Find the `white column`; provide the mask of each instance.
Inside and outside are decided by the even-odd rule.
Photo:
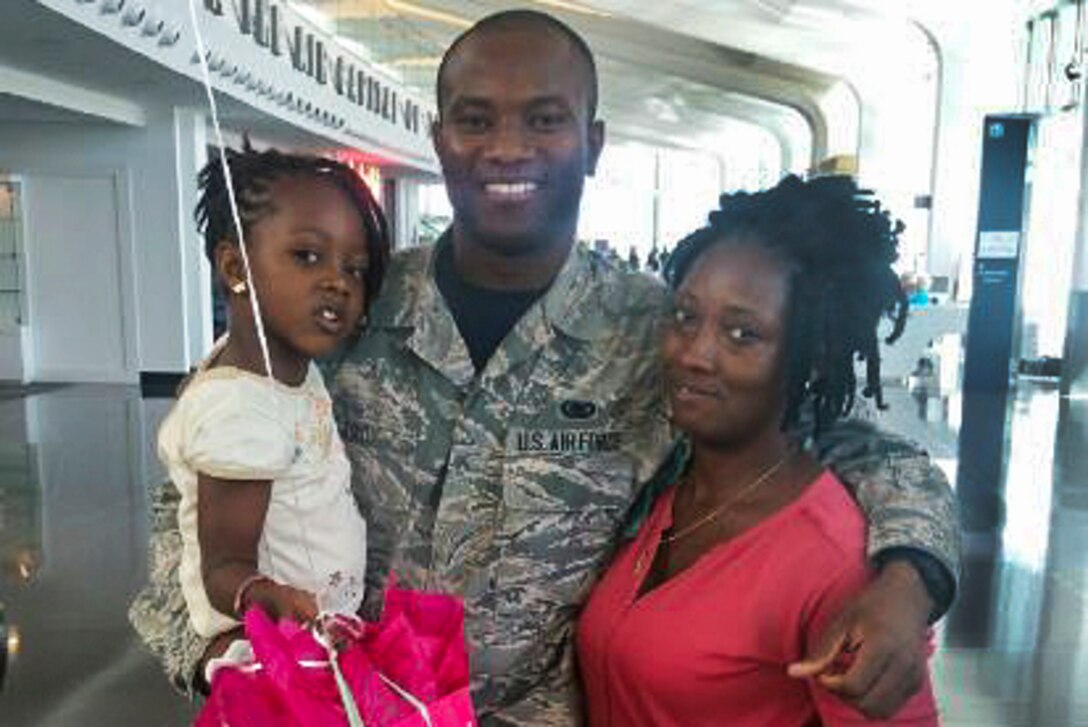
[[[1023,65],[1024,25],[1026,18],[1022,7],[1013,0],[989,0],[983,13],[972,4],[966,4],[962,18],[949,13],[940,21],[927,25],[934,35],[940,48],[941,78],[931,231],[927,257],[930,271],[938,275],[959,275],[961,298],[971,284],[971,261],[977,225],[983,119],[987,113],[1018,111]]]
[[[205,350],[211,322],[207,299],[202,246],[196,233],[192,215],[196,198],[195,177],[204,156],[205,133],[203,116],[199,111],[168,106],[154,109],[149,113],[148,126],[139,137],[129,139],[125,149],[133,183],[133,225],[135,232],[136,259],[135,270],[140,341],[140,372],[179,373],[186,372]]]
[[[183,281],[183,322],[186,362],[189,366],[198,361],[210,350],[213,334],[212,323],[211,266],[204,252],[204,241],[197,229],[192,213],[198,198],[197,174],[208,159],[207,150],[206,115],[202,108],[176,108],[174,114],[176,187],[178,198],[177,236],[182,261]]]
[[[1066,337],[1063,360],[1061,389],[1063,393],[1088,399],[1088,197],[1083,193],[1088,187],[1088,153],[1082,151],[1082,169],[1078,227],[1075,244],[1071,288],[1069,300]],[[1088,139],[1088,100],[1085,100],[1082,115],[1084,126],[1081,143],[1083,150]]]
[[[420,180],[410,176],[401,176],[396,178],[394,186],[396,200],[393,206],[396,220],[392,222],[396,237],[394,241],[394,247],[399,249],[415,245],[419,243],[420,195]]]

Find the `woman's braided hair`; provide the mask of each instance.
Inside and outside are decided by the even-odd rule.
[[[885,408],[881,383],[878,326],[883,316],[893,323],[885,342],[891,343],[902,334],[909,305],[892,265],[897,259],[898,236],[905,226],[891,217],[869,191],[859,189],[851,178],[839,176],[819,177],[806,182],[791,174],[770,190],[750,194],[742,192],[721,196],[719,209],[710,214],[709,224],[680,241],[664,269],[667,283],[675,291],[700,255],[715,244],[740,242],[764,247],[781,256],[791,268],[790,291],[786,314],[785,374],[787,395],[783,427],[795,426],[806,403],[811,405],[817,432],[851,411],[856,393],[855,360],[865,362],[865,384],[861,395],[875,399],[878,408]]]
[[[365,301],[368,307],[379,291],[390,253],[388,224],[380,207],[364,181],[347,165],[324,157],[283,153],[273,149],[258,152],[252,148],[247,139],[241,151],[226,149],[226,155],[232,178],[243,231],[248,235],[252,226],[272,209],[271,184],[283,178],[310,178],[330,181],[345,193],[358,210],[364,225],[369,263],[365,276]],[[214,252],[217,245],[224,240],[238,243],[231,212],[221,157],[217,154],[198,174],[198,186],[200,193],[194,215],[205,242],[205,253],[214,266]]]

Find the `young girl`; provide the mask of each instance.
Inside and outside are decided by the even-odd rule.
[[[178,517],[183,544],[179,577],[194,629],[206,639],[235,628],[248,606],[260,606],[271,616],[310,623],[320,611],[354,612],[361,604],[366,557],[366,526],[351,494],[349,464],[333,421],[330,399],[313,359],[327,356],[357,331],[365,309],[376,295],[390,251],[384,215],[363,182],[348,167],[327,159],[253,150],[247,145],[243,151],[227,153],[246,249],[237,238],[222,163],[216,159],[201,171],[196,216],[205,237],[206,251],[228,296],[229,329],[189,381],[159,432],[159,452],[182,496]],[[266,361],[252,299],[255,295],[267,345]]]

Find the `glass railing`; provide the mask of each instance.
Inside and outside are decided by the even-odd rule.
[[[13,179],[0,177],[0,334],[17,334],[24,321],[22,255],[22,246],[20,200],[20,189],[19,182]]]

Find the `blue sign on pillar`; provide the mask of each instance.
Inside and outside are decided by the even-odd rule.
[[[970,305],[963,386],[964,392],[1007,393],[1009,384],[1017,295],[1028,155],[1034,122],[1031,116],[988,116],[985,120],[977,236],[975,247],[972,300]]]
[[[957,489],[964,529],[968,532],[992,532],[1003,519],[1002,485],[1007,404],[1017,303],[1021,242],[1024,220],[1027,162],[1033,136],[1034,118],[1021,115],[987,116],[984,127],[978,229],[975,247],[973,279],[964,364],[963,404]]]

